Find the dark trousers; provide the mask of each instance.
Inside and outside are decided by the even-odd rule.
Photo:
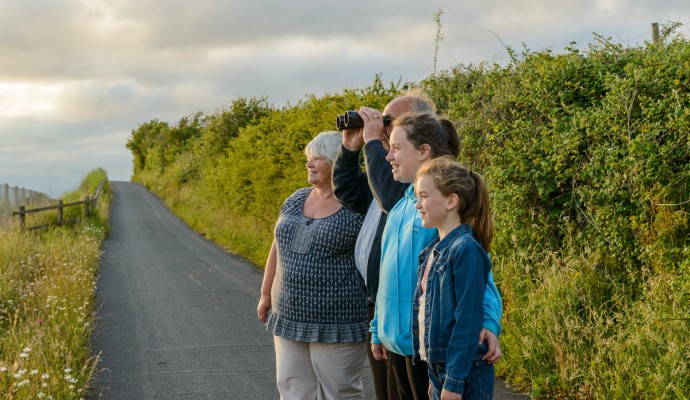
[[[372,373],[376,397],[377,400],[396,400],[400,399],[397,388],[397,383],[392,368],[391,364],[384,359],[379,361],[375,360],[371,351],[371,344],[368,347],[368,357]],[[375,307],[372,303],[368,307],[368,311],[369,323],[373,319]],[[369,343],[371,343],[371,333],[369,333]]]
[[[395,376],[399,396],[398,398],[402,400],[428,400],[428,387],[429,381],[427,369],[427,365],[424,361],[419,361],[412,365],[412,356],[403,356],[389,351],[389,356],[388,361],[391,365]]]

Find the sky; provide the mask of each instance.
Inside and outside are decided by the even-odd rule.
[[[36,190],[55,198],[74,188],[92,168],[105,168],[111,181],[130,181],[133,160],[125,145],[129,136],[140,124],[155,119],[172,123],[197,111],[212,112],[228,106],[234,98],[266,97],[275,106],[294,104],[308,96],[370,86],[378,73],[384,82],[416,82],[433,73],[436,31],[434,14],[441,10],[442,35],[436,65],[438,70],[485,61],[503,63],[509,58],[503,46],[560,52],[573,41],[581,48],[595,42],[594,33],[634,47],[651,40],[651,22],[682,22],[681,34],[690,34],[690,0],[485,0],[481,1],[353,0],[342,2],[323,0],[263,1],[259,0],[0,0],[0,182]]]

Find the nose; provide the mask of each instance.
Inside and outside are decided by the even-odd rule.
[[[391,161],[394,159],[393,154],[392,156],[393,151],[392,147],[388,152],[386,156],[386,160],[390,162]]]
[[[418,210],[422,209],[421,208],[421,202],[420,202],[418,197],[416,204],[415,202],[415,208]]]

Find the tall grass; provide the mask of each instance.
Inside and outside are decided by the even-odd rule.
[[[23,233],[15,229],[1,234],[0,241],[0,399],[76,399],[85,398],[98,360],[89,350],[89,339],[93,328],[95,307],[94,300],[100,246],[108,231],[107,220],[110,198],[108,185],[93,216],[70,225]],[[65,195],[82,197],[97,188],[91,183]],[[84,180],[97,183],[106,176],[105,170],[93,170]]]
[[[684,296],[689,288],[672,288],[673,276],[664,273],[646,276],[642,296],[636,301],[629,301],[628,290],[601,266],[602,254],[588,250],[575,254],[563,252],[531,257],[524,253],[513,254],[498,249],[494,258],[496,281],[500,281],[505,310],[501,346],[505,349],[504,360],[497,364],[497,372],[536,398],[581,399],[688,399],[690,384],[690,327]]]

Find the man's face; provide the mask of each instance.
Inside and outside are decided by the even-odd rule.
[[[393,122],[396,118],[405,113],[412,111],[412,102],[407,98],[396,98],[389,103],[383,110],[383,115],[390,117],[391,123],[384,127],[384,132],[382,135],[381,139],[387,151],[391,150],[390,149],[389,142],[391,133],[393,129]]]

